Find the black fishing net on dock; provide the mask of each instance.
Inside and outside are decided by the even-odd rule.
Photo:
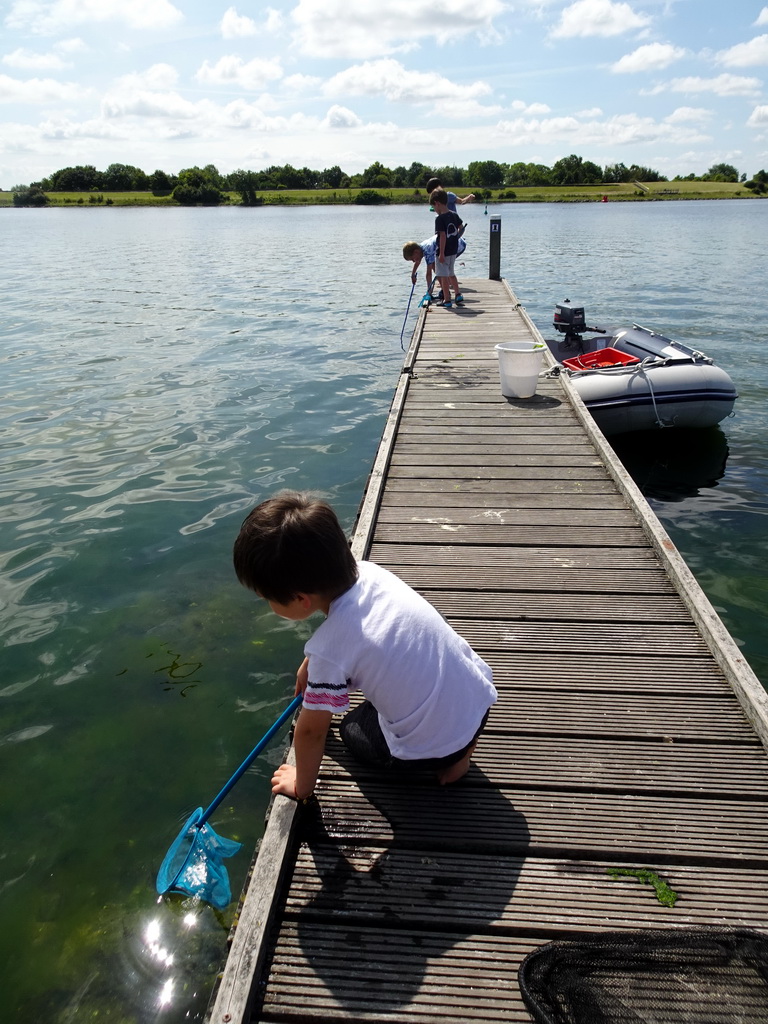
[[[768,1020],[768,935],[745,929],[654,929],[592,934],[583,938],[550,942],[529,954],[520,966],[518,980],[525,1005],[536,1024],[766,1024]]]

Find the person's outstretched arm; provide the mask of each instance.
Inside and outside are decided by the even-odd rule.
[[[474,194],[469,194],[463,198],[457,197],[457,202],[462,205],[472,202],[475,198]]]
[[[295,752],[296,766],[282,764],[275,772],[272,778],[272,793],[284,795],[296,799],[303,799],[311,795],[314,790],[325,747],[326,738],[333,717],[331,711],[311,710],[303,706],[295,727],[293,744]]]

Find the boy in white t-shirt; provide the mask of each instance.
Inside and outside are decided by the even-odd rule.
[[[490,668],[426,600],[387,570],[371,562],[356,562],[333,510],[325,503],[305,493],[284,492],[256,506],[244,521],[234,547],[234,562],[239,581],[266,599],[275,613],[290,620],[304,620],[317,611],[327,616],[305,646],[305,658],[297,673],[296,693],[303,692],[303,703],[294,734],[296,766],[281,764],[272,778],[272,791],[302,801],[312,797],[333,714],[346,713],[339,729],[344,742],[357,758],[383,768],[430,768],[443,785],[459,780],[468,770],[472,753],[497,695]],[[359,688],[368,699],[349,713],[349,693]]]

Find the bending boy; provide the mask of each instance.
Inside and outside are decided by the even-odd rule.
[[[345,714],[340,727],[341,739],[357,758],[380,768],[431,768],[442,785],[463,777],[492,705],[497,699],[490,668],[426,600],[386,569],[367,561],[356,562],[333,509],[306,493],[284,492],[256,506],[244,521],[234,547],[234,562],[239,581],[265,599],[277,615],[297,622],[321,611],[326,617],[305,646],[305,658],[297,672],[296,693],[303,692],[303,703],[294,734],[296,765],[281,764],[272,777],[272,792],[303,801],[312,796],[333,714]],[[359,689],[367,699],[351,712],[348,694]]]
[[[403,257],[408,261],[412,261],[414,265],[411,274],[412,282],[416,284],[418,269],[423,259],[426,265],[426,274],[427,294],[431,296],[431,284],[436,262],[438,241],[436,234],[431,237],[419,243],[411,241],[406,243],[403,247]],[[462,254],[466,248],[466,242],[461,237],[458,244],[457,256]]]

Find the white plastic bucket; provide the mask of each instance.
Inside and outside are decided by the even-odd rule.
[[[512,398],[529,398],[535,394],[539,374],[542,364],[544,352],[544,344],[531,342],[512,342],[497,344],[495,348],[499,362],[499,370],[502,396]]]

